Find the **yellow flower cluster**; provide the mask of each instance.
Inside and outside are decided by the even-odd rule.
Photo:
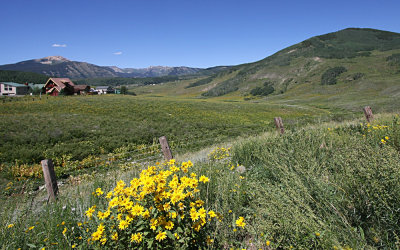
[[[129,243],[138,244],[144,241],[154,239],[159,242],[169,239],[186,239],[192,237],[191,230],[198,232],[206,227],[207,222],[221,215],[211,210],[207,211],[204,206],[205,202],[198,198],[200,193],[199,184],[209,182],[209,178],[203,175],[198,178],[195,173],[189,173],[189,169],[194,165],[190,161],[177,165],[173,159],[166,163],[149,167],[141,172],[139,178],[132,179],[128,185],[122,180],[118,181],[115,188],[104,196],[100,188],[96,188],[95,195],[104,197],[109,203],[104,211],[96,211],[96,206],[90,207],[85,213],[88,218],[96,217],[102,222],[92,234],[89,241],[104,244],[118,244],[119,239],[129,239]],[[190,230],[182,230],[188,226]]]
[[[383,144],[387,144],[386,143],[389,139],[389,137],[387,136],[385,136],[384,139],[381,139],[381,143]]]
[[[222,160],[228,158],[230,155],[230,150],[231,148],[218,147],[213,150],[213,151],[208,154],[208,157],[212,160]]]
[[[43,173],[41,165],[39,164],[30,165],[26,164],[20,164],[16,163],[18,164],[12,166],[11,169],[11,173],[14,178],[41,178]]]

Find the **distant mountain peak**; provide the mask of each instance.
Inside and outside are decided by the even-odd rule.
[[[43,64],[55,64],[63,62],[67,62],[71,61],[61,56],[49,56],[47,57],[42,58],[38,59],[35,59],[36,62]]]

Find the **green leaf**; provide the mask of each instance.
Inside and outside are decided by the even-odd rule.
[[[171,233],[172,232],[167,230],[166,233],[169,238],[175,240],[175,236]]]
[[[136,225],[137,226],[139,226],[143,224],[145,222],[143,220],[139,220]]]
[[[182,228],[180,227],[178,227],[177,230],[178,233],[183,233],[184,232]]]
[[[151,248],[154,240],[152,239],[151,239],[147,241],[148,247]]]
[[[33,244],[27,243],[27,246],[31,248],[38,248]]]

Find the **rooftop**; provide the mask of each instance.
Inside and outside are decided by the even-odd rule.
[[[15,87],[28,87],[27,85],[18,83],[10,82],[0,82],[2,84]]]

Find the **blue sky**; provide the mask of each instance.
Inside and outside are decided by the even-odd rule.
[[[233,65],[260,60],[286,47],[312,37],[350,27],[373,28],[392,31],[400,33],[399,0],[388,0],[384,1],[372,0],[336,1],[320,0],[316,1],[284,0],[265,1],[259,0],[186,0],[182,1],[174,0],[58,0],[0,0],[1,12],[0,30],[2,35],[0,41],[0,64],[6,64],[53,55],[60,55],[72,60],[89,62],[97,65],[140,68],[153,65],[174,66],[207,67],[222,65]]]

